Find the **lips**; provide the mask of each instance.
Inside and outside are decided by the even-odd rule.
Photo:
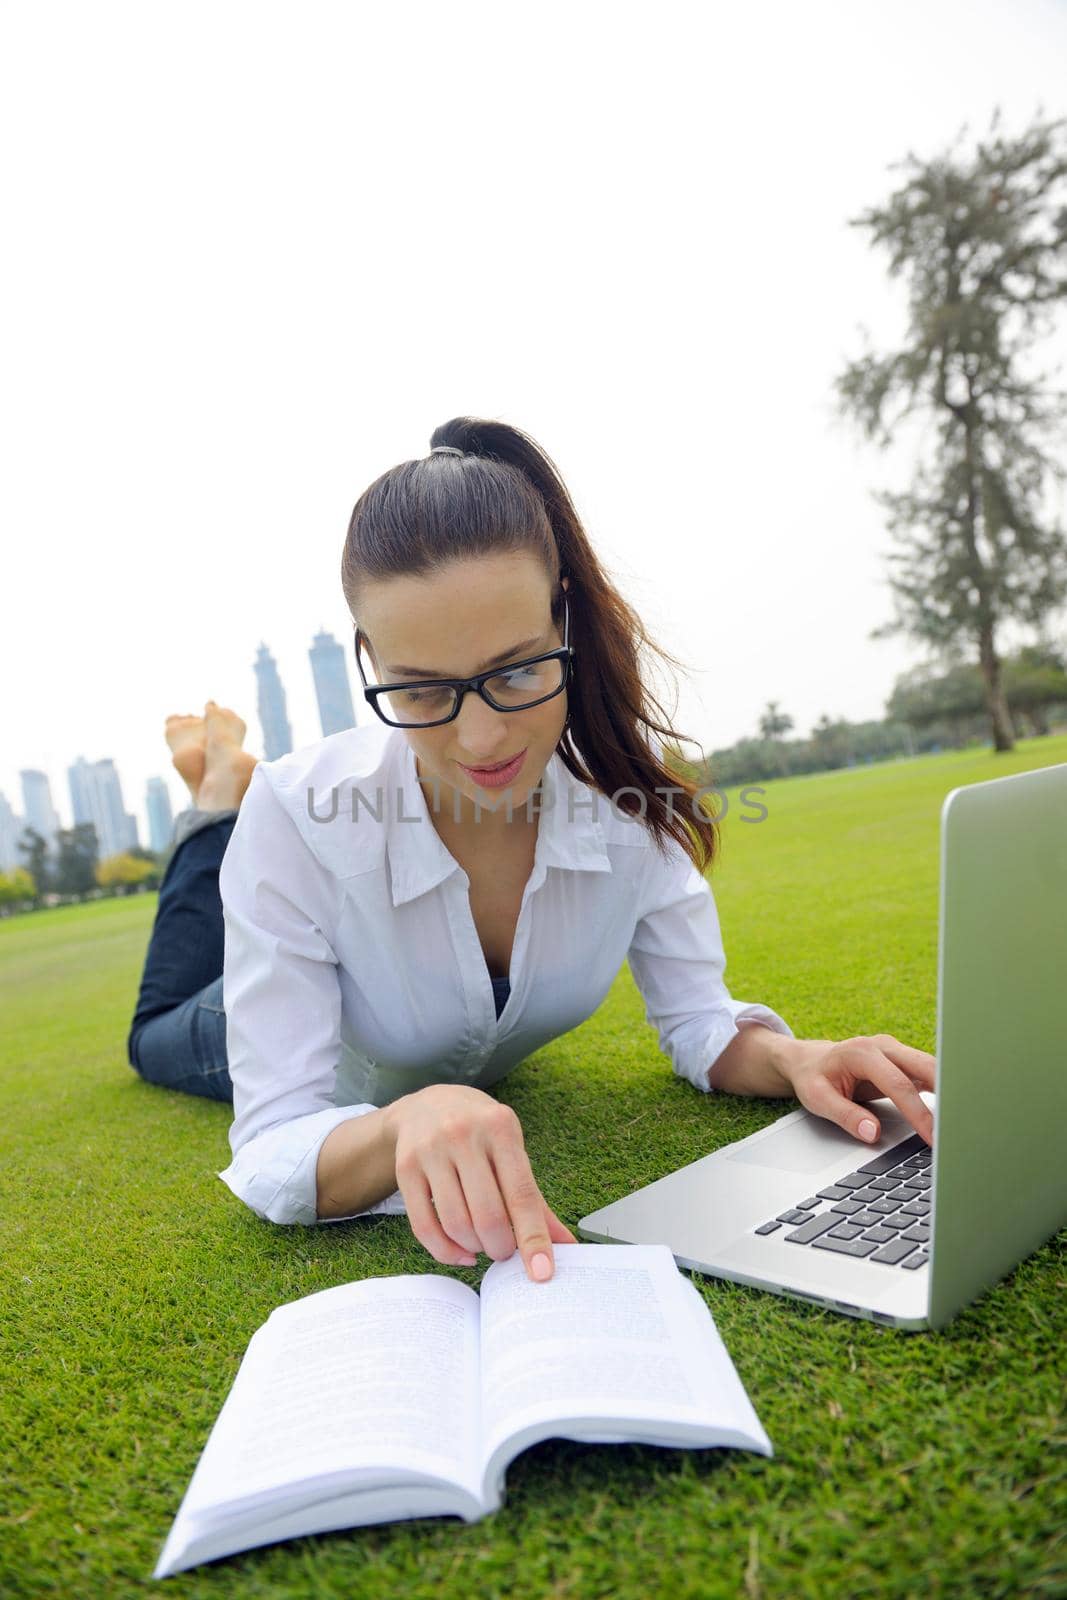
[[[525,757],[525,749],[505,762],[498,764],[492,768],[476,768],[460,763],[463,769],[480,785],[488,787],[500,787],[512,781],[517,776]]]

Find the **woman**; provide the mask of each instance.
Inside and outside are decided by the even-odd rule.
[[[842,1041],[800,1040],[770,1008],[728,995],[717,914],[704,871],[717,856],[717,830],[694,787],[666,765],[660,738],[677,738],[639,676],[638,647],[652,644],[598,562],[555,466],[528,436],[501,423],[458,417],[435,432],[429,456],[386,471],[356,502],[343,554],[342,585],[355,626],[355,657],[375,719],[266,764],[241,751],[244,723],[210,701],[203,717],[168,718],[167,735],[195,805],[179,818],[129,1041],[130,1062],[148,1081],[234,1102],[230,1165],[220,1176],[258,1215],[281,1224],[406,1211],[417,1239],[442,1263],[475,1265],[475,1251],[503,1260],[519,1248],[531,1278],[551,1277],[554,1242],[577,1242],[539,1193],[516,1114],[486,1091],[520,1060],[591,1015],[627,959],[673,1069],[703,1091],[788,1096],[870,1142],[880,1130],[861,1102],[887,1095],[930,1143],[934,1124],[918,1090],[934,1088],[934,1058],[887,1035]]]

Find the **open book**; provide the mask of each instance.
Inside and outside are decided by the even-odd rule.
[[[554,1276],[545,1284],[529,1280],[520,1252],[488,1267],[479,1292],[443,1273],[376,1277],[328,1289],[277,1307],[254,1335],[203,1451],[153,1575],[157,1579],[217,1557],[301,1535],[402,1519],[449,1515],[476,1522],[503,1504],[505,1468],[519,1452],[550,1436],[596,1443],[636,1442],[673,1447],[731,1446],[774,1454],[703,1300],[663,1245],[556,1244]]]

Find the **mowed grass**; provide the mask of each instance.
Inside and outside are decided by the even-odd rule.
[[[250,1337],[275,1305],[356,1277],[447,1270],[476,1286],[484,1269],[444,1269],[421,1247],[402,1216],[287,1229],[257,1220],[215,1176],[228,1159],[229,1108],[145,1085],[125,1062],[124,1042],[156,902],[147,895],[23,916],[0,925],[3,1398],[0,1413],[0,1593],[7,1597],[238,1596],[242,1597],[641,1596],[805,1597],[1060,1596],[1066,1593],[1063,1390],[1067,1275],[1061,1234],[936,1335],[902,1332],[694,1274],[777,1454],[543,1442],[511,1464],[504,1509],[474,1526],[450,1517],[404,1522],[276,1544],[154,1584],[149,1573]],[[712,879],[723,924],[732,994],[774,1005],[801,1035],[832,1037],[883,1030],[934,1049],[939,811],[951,787],[1067,759],[1067,737],[1022,742],[1008,758],[974,750],[763,785],[764,821],[731,790],[721,862]],[[702,1094],[670,1072],[626,965],[599,1013],[519,1066],[495,1091],[519,1113],[534,1170],[549,1202],[570,1225],[611,1198],[770,1122],[796,1103]]]

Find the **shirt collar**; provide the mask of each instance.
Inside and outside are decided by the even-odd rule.
[[[391,790],[398,804],[388,810],[387,847],[393,905],[400,905],[430,890],[461,868],[436,831],[418,778],[414,749],[401,733],[395,748],[396,764]],[[543,808],[539,820],[530,890],[538,888],[549,866],[572,870],[609,872],[613,869],[606,849],[603,825],[596,813],[605,798],[570,774],[557,750],[547,763],[543,777]]]

